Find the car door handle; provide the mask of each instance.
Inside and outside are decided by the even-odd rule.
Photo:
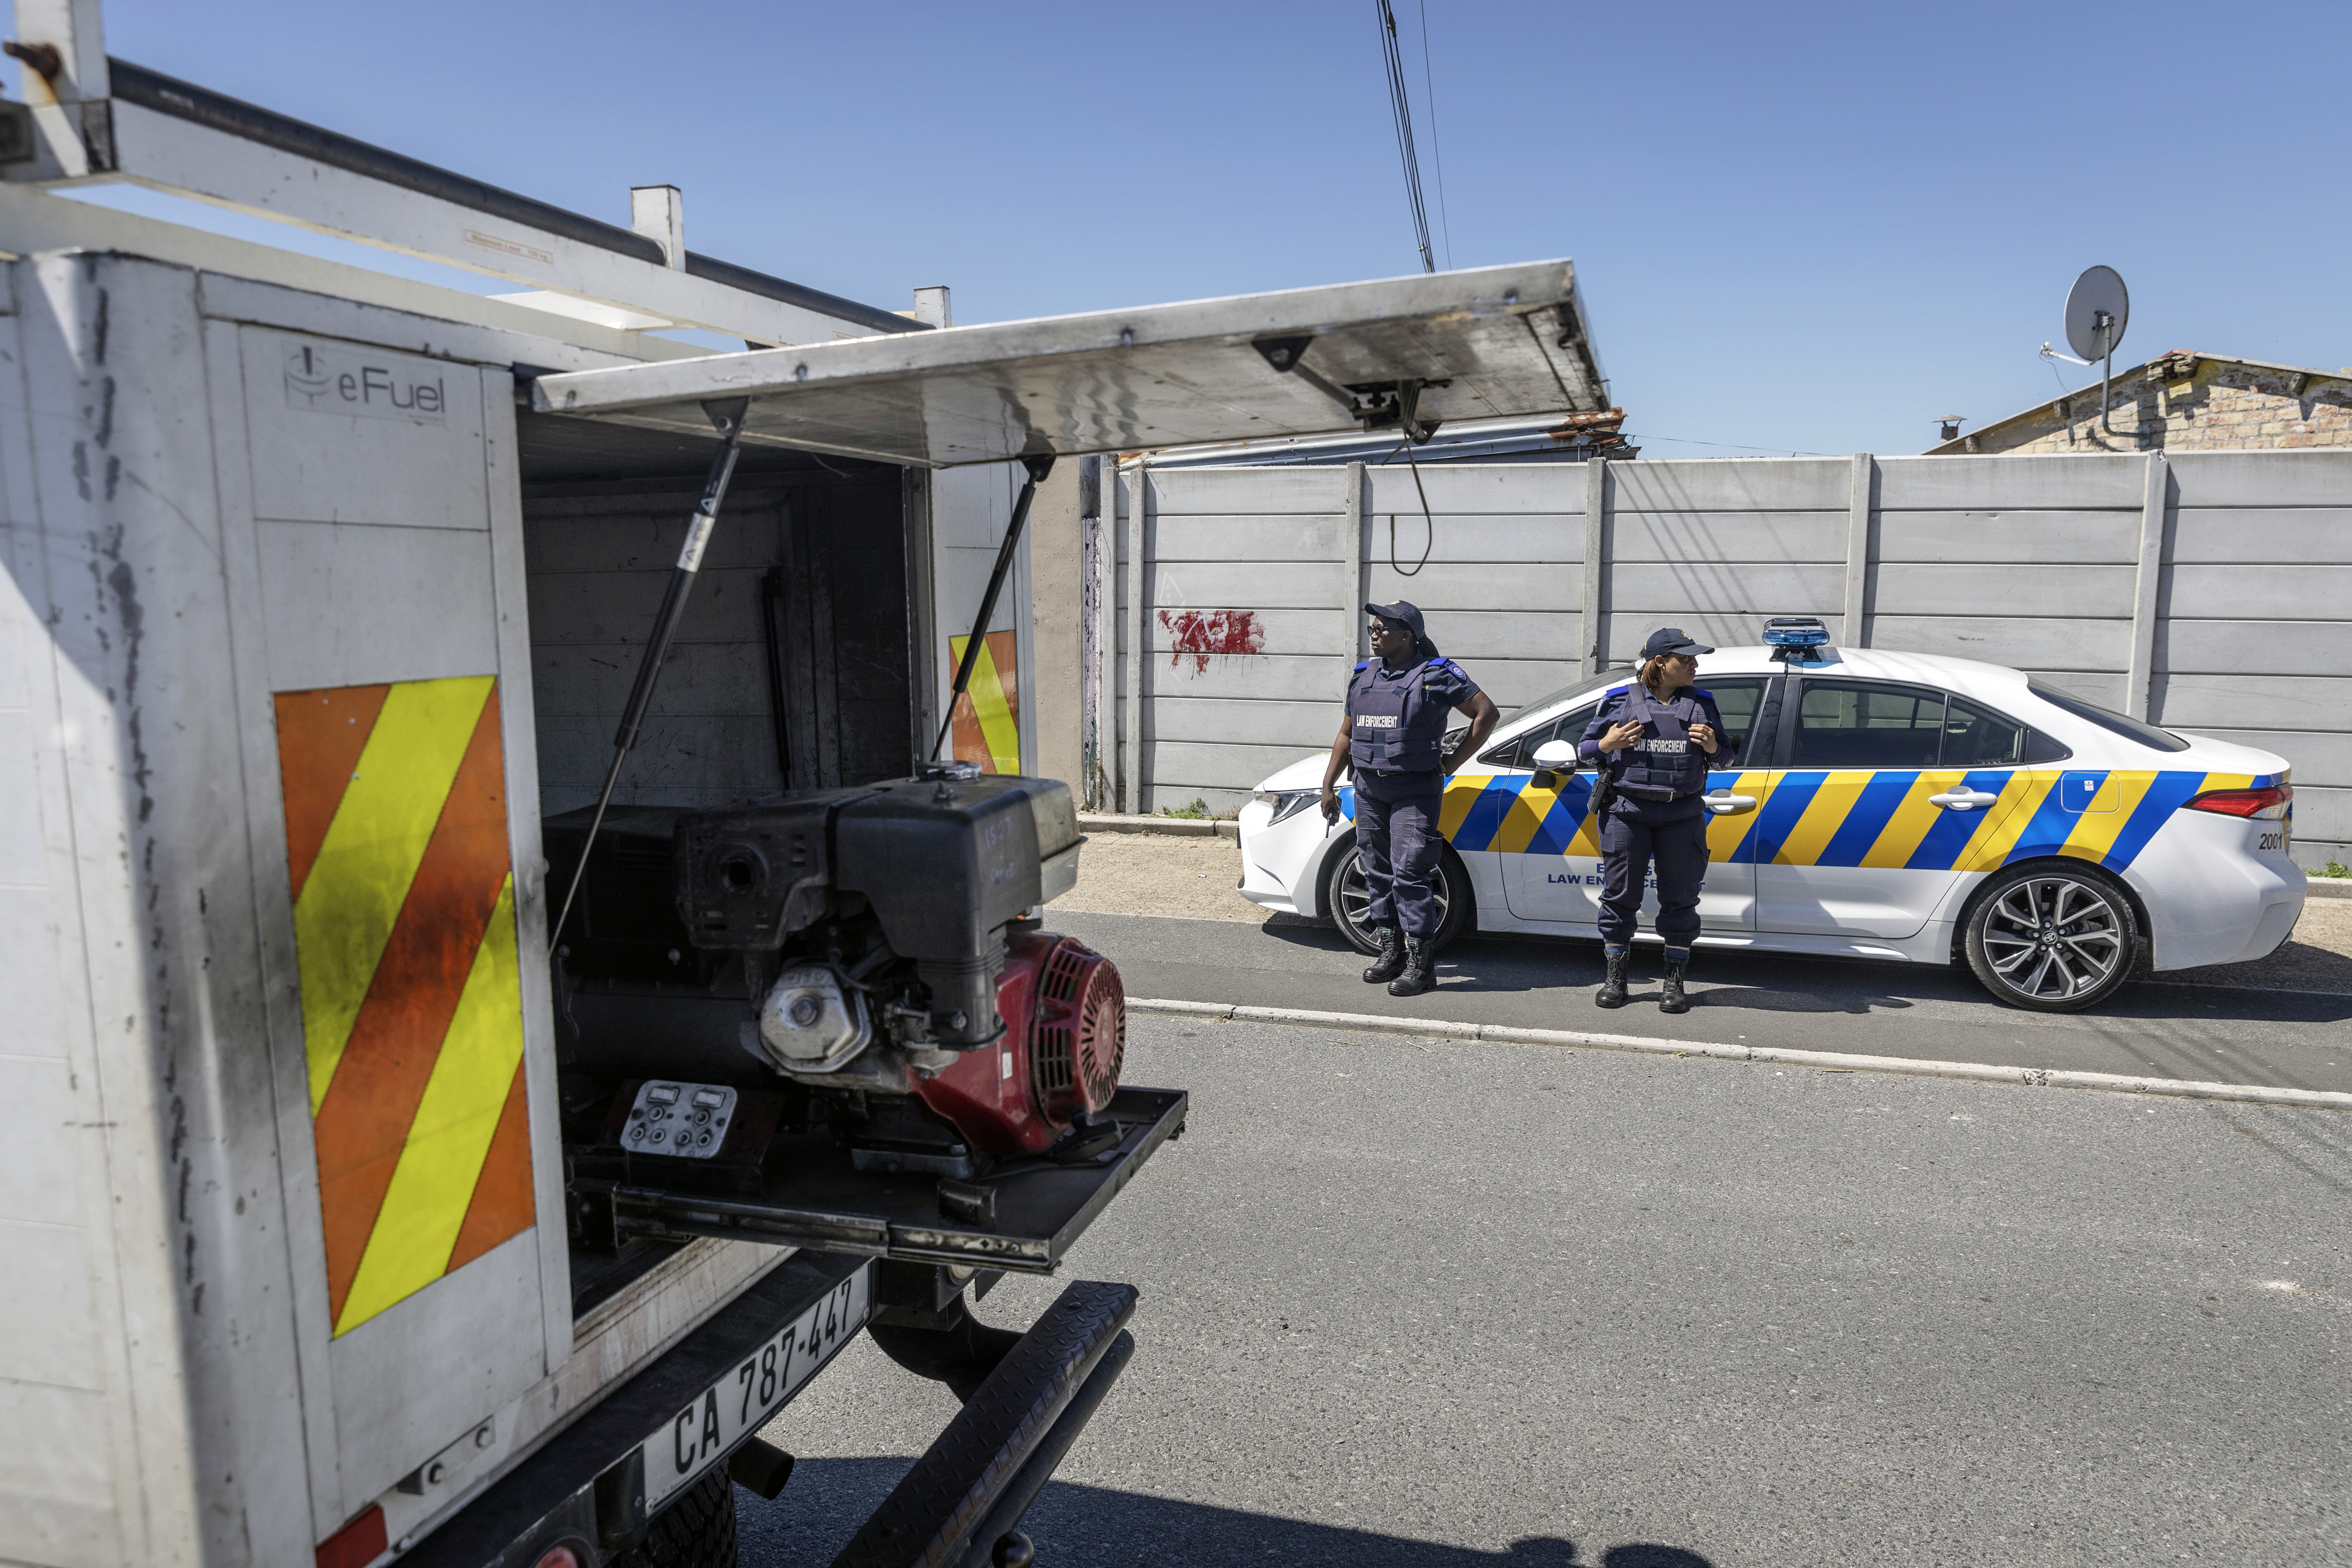
[[[1707,811],[1717,815],[1743,813],[1756,810],[1757,797],[1723,792],[1706,795],[1703,799]]]
[[[1965,811],[1986,808],[1997,802],[1999,795],[1970,789],[1956,789],[1928,798],[1929,803],[1951,811]]]

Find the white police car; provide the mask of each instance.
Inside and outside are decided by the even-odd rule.
[[[1702,659],[1698,685],[1713,693],[1728,730],[1742,739],[1737,768],[1709,776],[1709,866],[1699,905],[1702,946],[1967,964],[1996,998],[2021,1008],[2066,1012],[2096,1004],[2140,972],[2259,959],[2283,943],[2301,914],[2306,878],[2289,858],[2292,790],[2285,759],[2236,744],[2170,732],[2105,710],[2012,669],[1953,657],[1828,648],[1816,624],[1791,633],[1774,624],[1786,646],[1727,649]],[[1622,670],[1570,685],[1515,712],[1444,790],[1439,944],[1464,929],[1596,936],[1601,862],[1589,805],[1594,773],[1540,769],[1538,747],[1580,739],[1604,695],[1631,677]],[[1363,924],[1369,897],[1352,841],[1352,789],[1341,789],[1343,817],[1328,830],[1316,803],[1326,757],[1318,753],[1268,778],[1239,817],[1244,895],[1268,908],[1329,919],[1361,950],[1375,950]]]

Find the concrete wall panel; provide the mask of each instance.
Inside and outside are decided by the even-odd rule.
[[[2130,618],[2134,606],[2135,571],[2128,566],[2051,565],[2032,567],[1910,563],[1885,563],[1877,568],[1873,600],[1878,612],[1903,615],[1972,615],[1996,607],[2011,615]]]
[[[1671,512],[1615,512],[1611,518],[1610,549],[1612,562],[1757,561],[1843,562],[1847,552],[1848,513],[1840,511]]]
[[[1566,464],[1509,465],[1454,465],[1421,467],[1419,490],[1412,471],[1401,460],[1387,465],[1366,466],[1366,514],[1421,515],[1424,505],[1435,516],[1486,513],[1511,517],[1583,512],[1584,479],[1580,465]]]
[[[2273,563],[2341,564],[2352,538],[2352,506],[2297,507],[2194,507],[2183,505],[2176,512],[2168,554],[2175,566],[2216,563],[2239,564]]]
[[[2139,507],[2144,495],[2144,472],[2139,458],[2102,455],[1956,456],[1879,458],[1876,507],[1884,510],[1976,510]]]
[[[1877,522],[1875,556],[1881,563],[2136,563],[2141,522],[2139,510],[1927,510],[1885,513]]]
[[[2130,623],[2126,620],[1874,614],[1868,621],[1867,643],[1871,647],[1971,659],[2014,667],[2062,668],[2084,671],[2122,672],[2127,667],[2130,651]]]
[[[1700,512],[1843,509],[1850,502],[1851,460],[1842,458],[1788,458],[1671,460],[1610,465],[1612,511]]]

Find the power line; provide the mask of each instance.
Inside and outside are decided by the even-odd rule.
[[[1389,0],[1376,0],[1395,126],[1419,252],[1426,272],[1436,270],[1410,115],[1409,101],[1395,22]]]
[[[1428,110],[1432,131],[1432,145],[1441,210],[1441,231],[1444,240],[1447,268],[1452,268],[1450,226],[1443,170],[1442,152],[1434,99],[1426,17],[1426,0],[1419,0],[1424,62],[1424,100]]]

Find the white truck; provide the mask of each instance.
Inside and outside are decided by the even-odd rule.
[[[565,213],[107,57],[95,0],[21,0],[15,40],[27,100],[0,107],[0,918],[8,1011],[0,1080],[15,1131],[0,1146],[0,1560],[57,1568],[421,1562],[472,1568],[732,1562],[733,1482],[774,1492],[791,1466],[757,1432],[860,1329],[967,1403],[840,1559],[859,1564],[1024,1561],[1019,1518],[1126,1361],[1131,1287],[1078,1281],[1024,1335],[980,1326],[967,1305],[1005,1270],[1046,1273],[1185,1115],[1184,1095],[1118,1083],[1124,1012],[1114,967],[1034,918],[1076,873],[1071,797],[952,723],[1028,664],[1005,581],[1034,484],[1056,457],[1360,425],[1423,435],[1439,420],[1603,405],[1570,267],[1557,263],[956,329],[935,294],[904,316],[687,252],[675,190],[637,191],[631,229]],[[516,280],[499,298],[435,287],[69,199],[60,188],[121,180]],[[653,335],[678,326],[743,340],[730,354]]]

